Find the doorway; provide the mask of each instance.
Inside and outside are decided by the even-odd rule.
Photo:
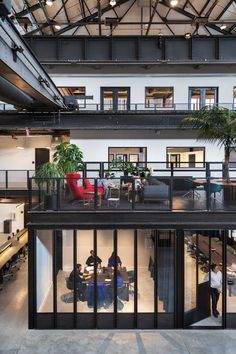
[[[49,151],[50,153],[50,150],[46,148],[35,148],[35,169],[36,171],[38,167],[43,164],[49,162],[50,156]]]
[[[218,327],[222,327],[223,307],[223,294],[218,292],[219,298],[217,305],[217,310],[220,314],[216,316],[216,312],[212,310],[212,298],[211,294],[212,290],[210,284],[212,284],[211,277],[212,272],[210,269],[213,264],[217,264],[223,275],[222,264],[223,238],[221,230],[217,231],[196,230],[194,231],[185,231],[184,236],[184,328],[200,327],[213,328]]]
[[[130,88],[128,87],[101,87],[101,109],[107,111],[107,110],[116,111],[120,111],[129,110],[130,108]]]
[[[218,88],[216,87],[190,87],[189,90],[189,97],[190,109],[193,110],[198,110],[204,106],[208,106],[212,107],[212,106],[217,104],[218,102]]]

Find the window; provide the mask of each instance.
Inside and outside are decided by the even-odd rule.
[[[124,162],[131,162],[135,165],[138,163],[140,167],[142,166],[142,162],[146,162],[147,148],[145,147],[109,147],[108,149],[109,161],[116,160],[120,160]]]
[[[200,167],[200,168],[204,167],[205,157],[205,148],[203,147],[167,147],[167,160],[168,162],[172,162],[174,167],[177,168],[195,168]],[[171,166],[168,163],[169,167]]]
[[[148,108],[169,108],[173,107],[173,87],[146,87],[145,92],[145,107]]]
[[[212,106],[217,104],[218,102],[218,88],[214,87],[210,88],[204,87],[190,87],[189,90],[189,97],[190,109],[193,110],[198,110],[202,107],[207,106],[213,107]]]
[[[58,89],[62,96],[76,96],[79,107],[80,108],[86,108],[86,99],[83,97],[86,96],[86,87],[58,87]]]
[[[101,108],[104,110],[113,110],[115,111],[120,110],[118,111],[128,110],[130,107],[130,88],[128,87],[101,87]]]

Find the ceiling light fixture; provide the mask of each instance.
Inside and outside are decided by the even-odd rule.
[[[227,28],[227,25],[226,24],[222,24],[220,27],[221,30],[223,30]]]
[[[115,6],[116,4],[116,0],[110,0],[110,4],[111,6]]]
[[[171,6],[173,7],[177,5],[178,4],[178,0],[171,0],[170,3]]]
[[[53,5],[53,1],[51,0],[47,0],[46,2],[46,6],[47,5],[51,7]]]
[[[186,33],[185,33],[184,37],[185,35],[185,39],[190,39],[192,35],[191,34],[190,32]]]
[[[62,27],[58,24],[57,23],[54,27],[56,28],[54,29],[60,30],[61,28]]]

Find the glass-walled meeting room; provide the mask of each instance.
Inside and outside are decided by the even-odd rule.
[[[29,294],[29,308],[31,320],[30,327],[35,328],[144,328],[156,328],[227,327],[232,328],[236,314],[236,248],[233,230],[169,230],[148,229],[82,230],[38,230],[30,231],[31,243],[35,257],[30,259]],[[211,292],[215,275],[219,278],[221,283],[218,287],[217,303]],[[217,266],[215,274],[212,269],[213,264]]]

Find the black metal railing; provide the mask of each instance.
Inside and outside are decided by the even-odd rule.
[[[25,189],[29,189],[29,178],[30,178],[34,175],[35,171],[33,170],[0,170],[0,190],[5,190],[16,189],[14,190],[20,189],[18,190]]]
[[[225,165],[221,162],[196,162],[195,167],[189,166],[189,162],[181,163],[181,167],[177,167],[171,162],[149,162],[137,164],[136,175],[126,175],[122,169],[109,169],[110,162],[86,162],[86,170],[59,179],[43,179],[29,178],[29,184],[30,210],[38,211],[53,210],[62,210],[66,211],[75,210],[81,211],[86,210],[129,210],[184,211],[188,210],[197,211],[222,211],[236,210],[236,168],[230,167],[230,181],[226,179]],[[104,178],[105,171],[109,171],[110,177]],[[137,172],[139,164],[143,167]]]

